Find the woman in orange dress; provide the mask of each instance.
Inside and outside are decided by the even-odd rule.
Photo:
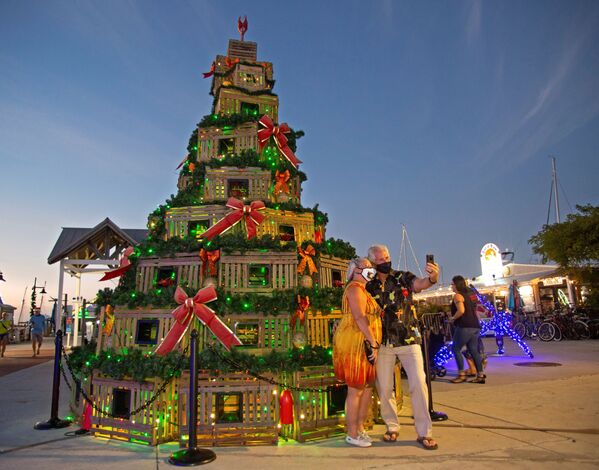
[[[346,411],[347,443],[359,447],[371,447],[371,439],[365,432],[364,427],[372,397],[372,386],[375,380],[375,366],[368,361],[365,350],[365,340],[372,346],[370,361],[375,362],[382,335],[380,313],[380,307],[365,289],[366,283],[373,278],[376,272],[367,258],[357,258],[349,262],[347,277],[348,281],[343,295],[342,310],[343,315],[333,337],[333,364],[336,377],[346,383],[348,387],[345,407]]]

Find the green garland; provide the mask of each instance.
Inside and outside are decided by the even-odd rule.
[[[211,250],[222,249],[225,253],[238,252],[244,253],[251,250],[264,250],[280,252],[285,252],[296,251],[297,247],[296,243],[292,241],[286,242],[282,242],[278,236],[265,235],[247,240],[246,234],[238,233],[226,233],[215,237],[211,240],[199,239],[192,237],[181,238],[177,237],[173,237],[166,240],[150,238],[142,241],[138,246],[140,256],[159,256],[157,257],[173,256],[177,253],[187,253],[198,252],[202,247]]]
[[[304,250],[308,245],[312,245],[315,249],[316,255],[325,254],[347,260],[352,259],[356,257],[356,250],[350,243],[340,239],[329,238],[326,242],[320,244],[310,241],[305,241],[300,245]]]
[[[74,373],[81,379],[85,380],[90,378],[94,369],[105,375],[120,380],[128,377],[139,382],[155,377],[165,380],[173,376],[180,377],[182,370],[176,368],[183,362],[183,369],[187,368],[188,363],[182,356],[181,352],[172,352],[164,356],[157,356],[139,349],[108,349],[95,355],[95,344],[91,343],[86,346],[74,348],[68,358]],[[282,352],[272,351],[262,357],[233,349],[230,353],[221,348],[219,354],[240,365],[240,368],[234,368],[229,362],[220,360],[210,349],[201,350],[198,355],[198,362],[202,370],[206,370],[215,374],[232,372],[249,371],[253,373],[262,373],[266,372],[277,373],[296,371],[308,366],[332,365],[332,350],[317,346],[307,346]]]
[[[248,122],[257,122],[261,117],[245,114],[227,114],[223,115],[217,114],[208,114],[203,117],[197,125],[198,128],[219,127],[224,127],[229,126],[236,127]],[[197,141],[197,129],[196,131],[196,143]]]
[[[238,86],[232,85],[222,85],[218,88],[217,93],[219,93],[223,89],[240,91],[246,95],[251,96],[259,96],[268,95],[276,97],[278,95],[274,93],[271,89],[258,90],[252,91]],[[216,102],[218,98],[212,94],[214,97],[214,101]]]
[[[197,142],[198,144],[198,128],[196,127],[192,132],[192,133],[189,139],[187,148],[188,154],[193,154],[193,153],[198,151]]]
[[[177,365],[181,364],[182,354],[178,352],[173,352],[163,356],[156,356],[138,349],[131,349],[123,348],[119,350],[109,349],[95,355],[95,343],[91,343],[86,346],[74,347],[69,357],[69,361],[73,370],[79,378],[91,377],[92,371],[96,370],[112,378],[121,379],[128,377],[140,382],[147,378],[157,377],[165,380],[174,375],[178,377],[182,371],[177,369]]]
[[[309,296],[311,307],[325,314],[341,307],[343,289],[337,288],[300,288],[278,291],[274,291],[270,294],[248,293],[239,294],[227,293],[223,288],[217,288],[218,299],[209,305],[220,316],[231,314],[246,313],[266,313],[274,315],[283,314],[294,312],[297,306],[297,295]],[[135,276],[130,279],[124,279],[114,291],[110,292],[106,289],[98,292],[95,302],[98,306],[113,305],[125,305],[131,309],[150,306],[158,308],[173,308],[177,305],[173,299],[176,286],[160,287],[154,288],[147,293],[135,291]],[[182,285],[188,296],[193,296],[197,290]]]

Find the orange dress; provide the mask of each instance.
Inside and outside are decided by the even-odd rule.
[[[366,290],[364,284],[356,281],[351,281],[346,287],[343,295],[342,308],[342,316],[333,338],[333,364],[335,376],[349,386],[355,388],[362,388],[367,384],[373,384],[375,379],[375,367],[369,363],[366,357],[364,347],[364,335],[357,325],[351,312],[347,297],[347,293],[350,286],[355,285],[362,289],[367,298],[365,313],[368,320],[370,330],[376,341],[380,343],[382,334],[382,330],[380,313],[381,309],[376,302]]]

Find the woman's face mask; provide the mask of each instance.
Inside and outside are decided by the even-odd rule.
[[[367,268],[362,268],[360,273],[363,278],[367,281],[368,281],[372,280],[375,276],[377,271],[373,268],[369,267]]]

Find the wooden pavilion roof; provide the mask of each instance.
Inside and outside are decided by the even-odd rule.
[[[117,259],[121,251],[127,246],[134,246],[141,242],[147,235],[148,231],[144,229],[122,229],[108,218],[92,228],[63,228],[61,233],[48,258],[48,263],[52,264],[63,259],[90,260],[104,260]]]

